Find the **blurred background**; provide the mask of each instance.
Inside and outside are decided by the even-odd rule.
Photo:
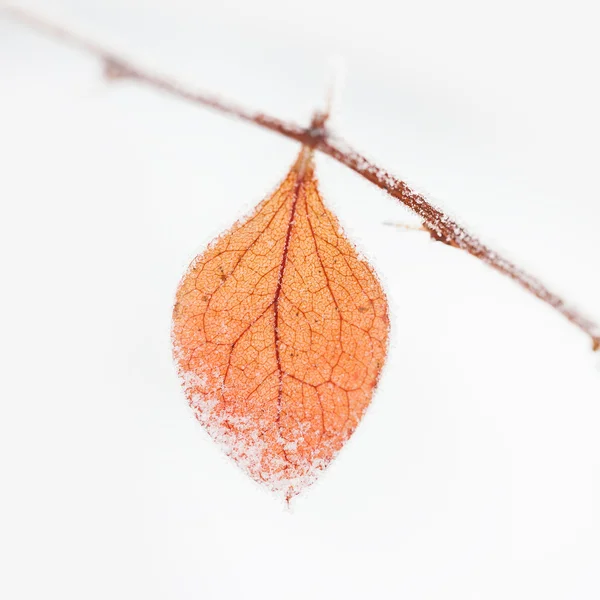
[[[360,428],[324,475],[286,510],[281,500],[257,486],[215,447],[188,410],[170,359],[170,315],[175,289],[191,258],[271,191],[285,174],[299,149],[294,142],[128,81],[106,83],[98,60],[19,24],[0,10],[0,255],[3,290],[0,303],[2,505],[3,598],[226,599],[230,598],[591,599],[600,598],[600,371],[588,339],[549,308],[470,257],[429,240],[425,233],[401,231],[384,223],[418,223],[392,198],[325,156],[316,158],[322,193],[350,237],[379,273],[391,306],[391,347],[379,388]],[[592,317],[600,320],[600,205],[596,179],[600,136],[597,7],[592,1],[416,2],[372,0],[363,4],[330,0],[218,2],[199,0],[41,0],[16,3],[128,58],[186,84],[302,125],[323,104],[333,65],[343,65],[331,128],[356,148],[416,188]]]

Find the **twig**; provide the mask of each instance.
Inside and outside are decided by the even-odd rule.
[[[106,77],[110,79],[132,79],[194,103],[257,125],[285,136],[330,156],[382,189],[405,205],[423,220],[423,226],[433,239],[447,245],[467,252],[513,280],[544,302],[551,306],[582,331],[589,336],[594,351],[600,351],[600,326],[569,305],[560,297],[549,290],[543,283],[485,245],[475,236],[401,181],[385,170],[375,165],[338,138],[333,136],[317,118],[308,129],[291,123],[223,101],[213,95],[191,91],[166,77],[154,74],[122,58],[105,48],[67,30],[17,8],[11,7],[5,10],[15,19],[85,51],[101,59],[104,64]]]

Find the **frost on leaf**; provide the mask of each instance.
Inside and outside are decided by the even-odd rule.
[[[324,205],[315,179],[311,150],[304,148],[284,181],[272,195],[259,204],[253,213],[212,242],[204,253],[195,258],[179,285],[173,315],[174,354],[188,401],[202,425],[253,478],[289,498],[314,481],[352,434],[368,406],[386,355],[388,331],[387,303],[376,275],[343,234],[335,217]]]

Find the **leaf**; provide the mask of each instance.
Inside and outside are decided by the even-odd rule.
[[[314,174],[312,150],[304,147],[289,173],[274,194],[260,203],[253,213],[211,243],[206,251],[194,259],[178,288],[173,316],[174,355],[189,404],[209,433],[256,480],[289,498],[314,481],[352,434],[369,403],[386,356],[388,331],[387,301],[373,269],[362,259],[342,232],[335,216],[323,204]]]

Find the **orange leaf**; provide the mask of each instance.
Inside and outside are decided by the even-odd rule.
[[[314,174],[312,150],[303,148],[295,164],[274,194],[261,202],[252,214],[210,244],[205,252],[194,259],[178,288],[173,316],[174,354],[189,403],[212,437],[256,480],[285,495],[288,499],[317,478],[354,431],[369,403],[386,355],[388,331],[387,301],[375,274],[344,236],[334,215],[324,206]]]

